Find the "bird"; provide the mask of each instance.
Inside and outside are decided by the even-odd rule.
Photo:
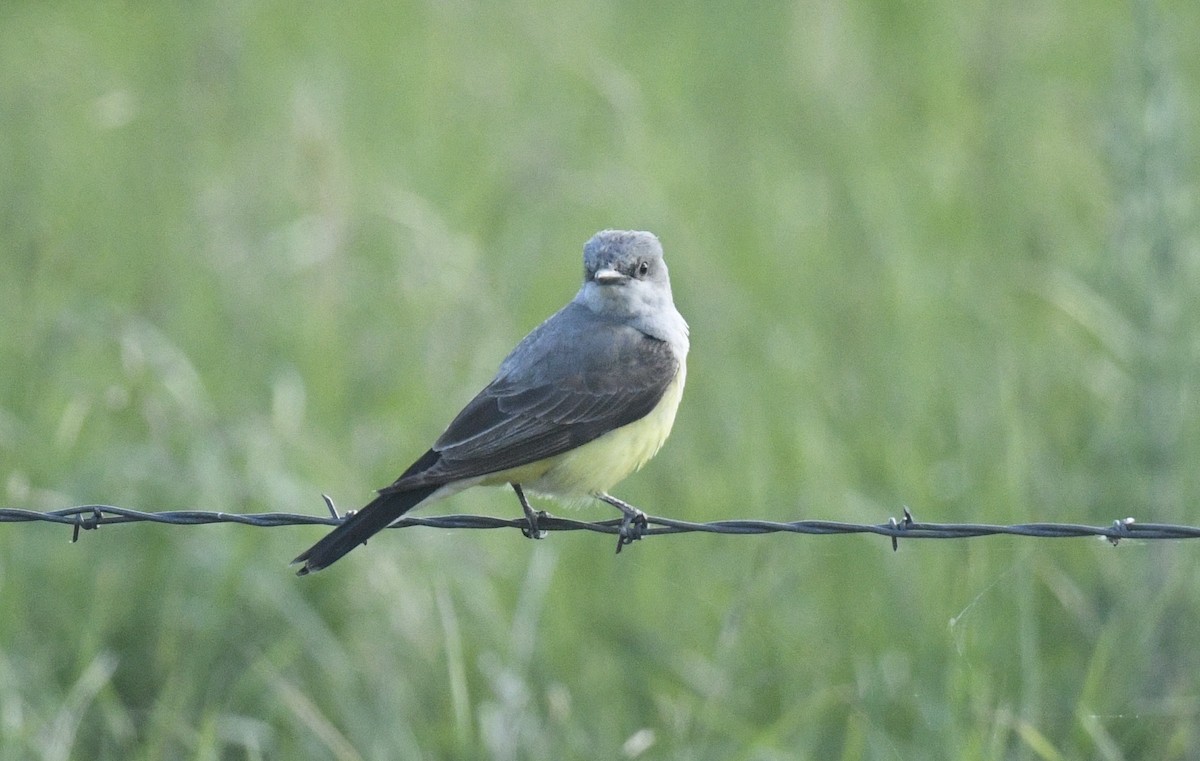
[[[575,297],[521,340],[500,364],[495,376],[458,414],[428,450],[362,509],[347,515],[339,525],[292,561],[301,576],[327,567],[414,508],[474,486],[512,486],[530,525],[526,533],[538,538],[537,513],[531,508],[525,492],[570,503],[600,500],[622,512],[617,549],[639,537],[646,524],[644,513],[607,492],[656,454],[671,432],[685,384],[689,326],[675,307],[661,242],[652,232],[603,230],[591,237],[583,247],[584,280]]]

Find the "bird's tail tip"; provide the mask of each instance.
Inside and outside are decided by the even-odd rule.
[[[436,484],[415,489],[390,493],[381,492],[379,496],[361,510],[347,515],[333,530],[292,561],[292,565],[301,564],[296,575],[304,576],[328,567],[355,548],[366,543],[369,538],[390,524],[439,488]]]
[[[311,550],[303,553],[290,561],[289,566],[300,566],[296,571],[296,576],[304,576],[321,569],[313,564],[310,558]]]

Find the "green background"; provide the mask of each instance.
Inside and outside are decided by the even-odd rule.
[[[693,327],[688,386],[672,439],[654,461],[615,492],[651,513],[692,520],[821,518],[880,524],[910,505],[919,521],[1200,522],[1200,154],[1200,5],[1189,0],[1023,2],[851,0],[752,4],[376,2],[7,2],[0,3],[0,505],[44,509],[99,502],[134,508],[323,513],[322,491],[354,508],[422,452],[517,340],[577,290],[583,241],[602,227],[652,229],[664,241],[678,305]],[[614,557],[611,537],[558,533],[535,545],[511,531],[391,530],[324,573],[298,580],[286,563],[325,529],[124,525],[87,533],[73,546],[61,525],[0,524],[0,757],[7,759],[830,759],[1095,759],[1200,757],[1200,545],[1008,538],[891,544],[881,537],[655,536]],[[512,494],[488,490],[458,496],[433,511],[517,516]],[[612,518],[602,505],[577,517]]]

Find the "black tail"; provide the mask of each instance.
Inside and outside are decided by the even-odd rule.
[[[359,511],[345,518],[341,524],[294,560],[292,564],[303,563],[297,574],[302,576],[329,566],[410,510],[438,489],[438,484],[405,491],[381,494]]]

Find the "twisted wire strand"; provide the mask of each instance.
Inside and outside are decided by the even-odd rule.
[[[793,533],[819,535],[865,533],[891,537],[894,549],[899,539],[951,539],[1003,535],[1050,538],[1103,537],[1115,545],[1122,539],[1155,540],[1200,538],[1200,527],[1159,523],[1138,523],[1132,518],[1119,519],[1106,526],[1046,522],[1004,525],[973,523],[925,523],[915,521],[906,507],[902,519],[893,518],[882,524],[863,524],[824,520],[801,520],[786,522],[750,519],[734,519],[705,522],[693,522],[653,516],[646,516],[647,526],[641,535],[659,535],[697,532],[740,535],[779,533]],[[105,525],[146,522],[174,525],[192,525],[230,523],[261,527],[308,525],[335,525],[340,522],[332,503],[326,498],[331,514],[327,516],[274,512],[245,514],[188,510],[180,511],[148,512],[108,505],[86,505],[45,512],[15,508],[0,508],[0,523],[47,522],[73,526],[73,542],[81,530],[92,530]],[[443,515],[430,517],[404,516],[388,528],[426,527],[448,529],[529,529],[525,517],[508,519],[476,515]],[[593,522],[543,515],[536,526],[543,531],[587,531],[618,535],[622,519]]]

